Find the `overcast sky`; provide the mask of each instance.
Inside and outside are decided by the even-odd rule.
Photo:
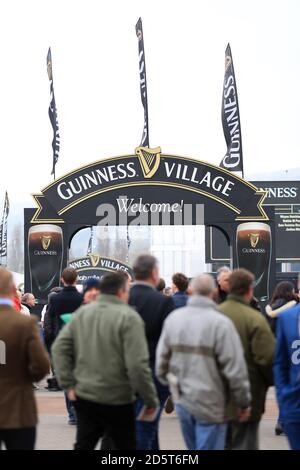
[[[300,2],[296,0],[225,0],[162,0],[158,1],[94,0],[11,0],[1,4],[0,31],[1,81],[0,98],[1,207],[5,188],[9,191],[10,201],[28,201],[32,192],[38,192],[51,181],[52,150],[51,146],[52,132],[48,116],[49,84],[46,68],[47,48],[52,47],[54,82],[61,138],[61,150],[57,170],[57,177],[86,163],[107,157],[131,153],[140,142],[143,120],[139,86],[137,43],[135,24],[140,15],[143,19],[147,72],[151,147],[160,146],[164,152],[190,156],[218,164],[226,151],[220,116],[225,46],[230,41],[233,55],[239,97],[243,142],[245,176],[262,171],[284,169],[299,166],[300,112],[300,41],[299,36]]]

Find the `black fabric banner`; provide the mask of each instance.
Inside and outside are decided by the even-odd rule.
[[[220,163],[220,167],[235,172],[241,172],[243,177],[243,161],[242,144],[241,127],[237,92],[235,76],[231,51],[230,45],[228,43],[225,53],[225,72],[223,88],[222,103],[222,121],[224,134],[227,146],[227,150],[226,154]]]
[[[93,225],[90,230],[90,237],[89,239],[87,251],[87,255],[90,255],[92,252],[93,242],[93,238],[94,234]]]
[[[9,212],[9,203],[8,194],[6,191],[5,196],[4,208],[1,225],[0,228],[0,253],[1,265],[7,265],[7,223]]]
[[[136,25],[136,34],[138,38],[139,65],[140,82],[140,86],[141,98],[144,109],[144,122],[142,138],[140,145],[145,147],[149,147],[149,135],[148,112],[148,103],[147,90],[146,71],[145,58],[144,41],[143,36],[142,21],[140,17]]]
[[[55,166],[57,162],[59,157],[60,145],[60,139],[58,122],[57,115],[57,111],[55,99],[53,83],[52,62],[51,52],[51,48],[49,48],[47,56],[47,70],[50,83],[50,103],[48,112],[50,120],[53,130],[53,139],[52,143],[53,153],[53,161],[52,170],[51,174],[53,174],[55,179]]]

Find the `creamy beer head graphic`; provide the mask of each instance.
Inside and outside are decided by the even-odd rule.
[[[236,242],[238,265],[239,267],[247,269],[255,275],[255,295],[259,300],[264,301],[269,298],[269,282],[271,251],[271,233],[269,225],[258,222],[250,222],[241,224],[237,227]]]
[[[62,261],[63,243],[63,236],[61,227],[50,224],[41,224],[30,227],[28,235],[28,254],[30,270],[31,288],[31,292],[35,295],[37,299],[46,300],[48,293],[51,288],[59,285],[61,274]]]

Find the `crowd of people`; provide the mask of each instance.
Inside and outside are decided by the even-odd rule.
[[[190,280],[182,273],[174,273],[171,291],[160,278],[158,262],[152,255],[140,255],[133,266],[134,282],[123,271],[109,273],[100,280],[90,278],[79,292],[76,271],[70,267],[63,269],[61,287],[53,288],[38,323],[30,313],[36,301],[31,293],[22,295],[15,288],[12,275],[6,268],[0,267],[0,340],[6,355],[0,361],[0,449],[3,442],[7,449],[34,449],[37,421],[34,384],[48,376],[48,390],[64,390],[69,425],[77,425],[75,450],[95,449],[100,441],[102,450],[159,450],[159,425],[161,413],[176,411],[188,450],[257,450],[259,446],[259,424],[263,415],[268,388],[275,384],[279,411],[276,434],[286,433],[291,449],[300,449],[300,309],[299,296],[290,282],[278,283],[268,306],[263,310],[254,296],[255,277],[248,270],[223,267],[217,273],[217,283],[210,274],[202,274]]]

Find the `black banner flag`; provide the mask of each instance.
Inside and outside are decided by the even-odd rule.
[[[223,88],[222,103],[222,121],[224,134],[227,146],[227,151],[220,164],[221,167],[233,172],[241,172],[243,177],[243,161],[242,144],[241,127],[237,92],[235,76],[231,51],[230,45],[228,43],[225,53],[225,72]]]
[[[136,25],[136,34],[138,38],[139,65],[140,83],[141,98],[144,109],[144,122],[142,138],[140,146],[145,147],[149,147],[149,135],[148,112],[148,103],[147,90],[146,71],[145,58],[144,41],[143,36],[142,21],[140,17]]]
[[[93,226],[91,226],[90,233],[90,237],[89,239],[87,251],[87,255],[90,255],[92,253],[93,245],[93,239],[94,235]]]
[[[0,255],[1,265],[7,265],[7,223],[9,212],[9,203],[8,194],[6,191],[5,195],[5,199],[3,213],[2,220],[0,228]]]
[[[55,180],[55,166],[58,160],[60,148],[60,139],[58,122],[57,115],[57,111],[55,99],[53,83],[52,61],[51,52],[51,48],[49,48],[47,56],[47,70],[50,83],[50,103],[48,112],[50,120],[53,130],[53,139],[52,143],[53,153],[53,163],[52,170],[51,174],[53,174]]]

